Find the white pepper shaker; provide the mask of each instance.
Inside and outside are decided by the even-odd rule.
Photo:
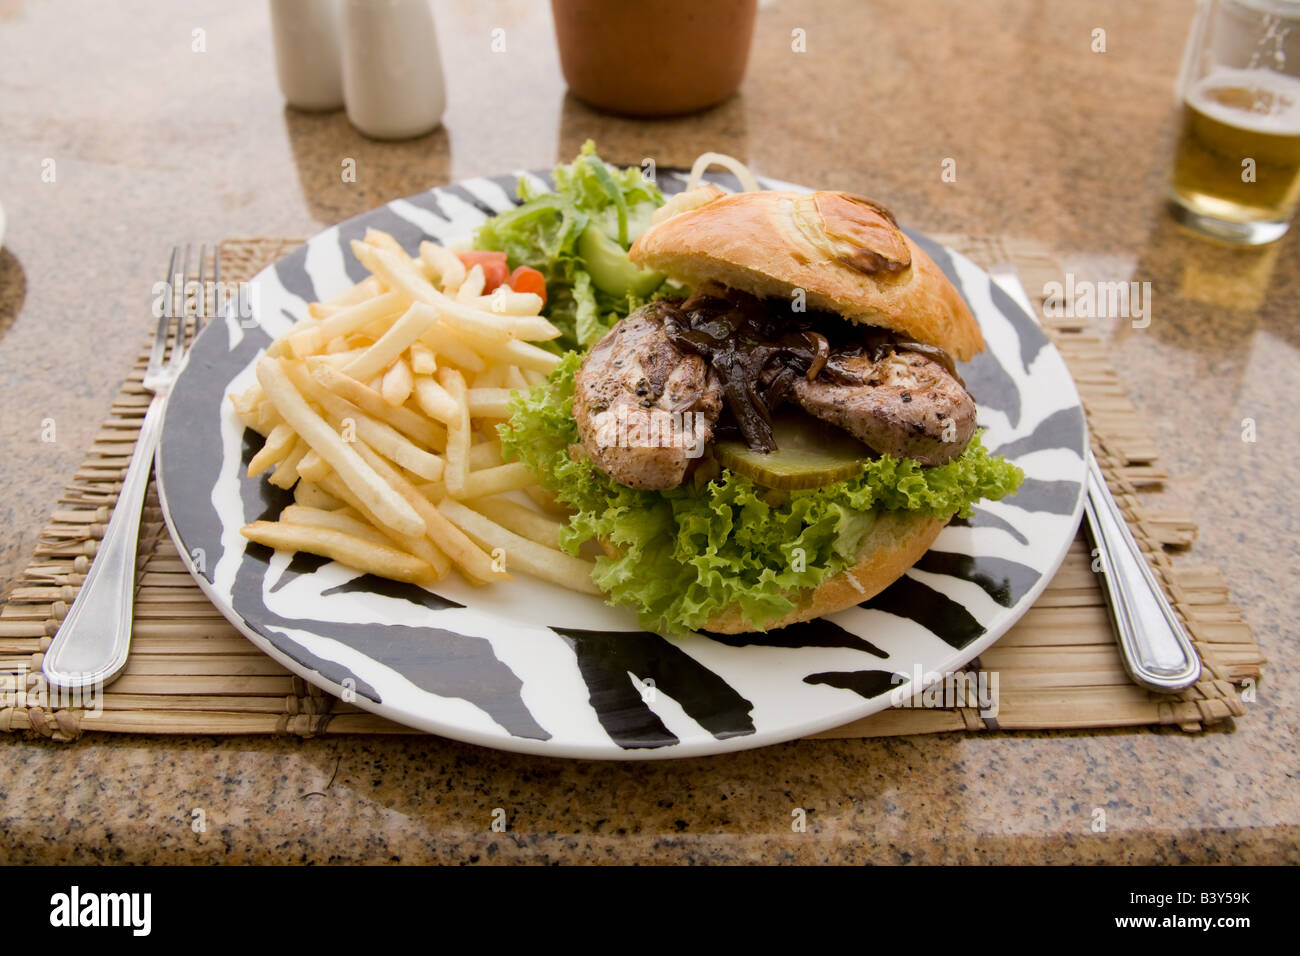
[[[308,111],[326,111],[341,108],[344,104],[339,26],[340,13],[337,0],[270,0],[273,38],[277,75],[281,91],[290,107]]]
[[[362,134],[379,139],[403,139],[422,135],[439,126],[445,106],[445,88],[432,13],[427,0],[344,0],[343,82],[348,119]]]

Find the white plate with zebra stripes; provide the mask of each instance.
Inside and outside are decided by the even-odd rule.
[[[900,581],[861,606],[767,634],[668,638],[639,630],[632,612],[522,576],[503,586],[475,590],[449,578],[434,592],[363,575],[322,558],[271,551],[242,539],[238,529],[252,520],[274,518],[292,496],[244,473],[262,438],[241,426],[224,396],[253,382],[255,360],[313,301],[329,298],[366,275],[347,248],[369,228],[385,229],[412,253],[425,238],[444,243],[466,237],[485,218],[512,205],[517,174],[469,180],[402,199],[330,228],[252,281],[253,321],[229,312],[208,325],[192,350],[169,401],[158,462],[159,488],[169,528],[198,583],[223,614],[258,647],[312,684],[395,721],[443,736],[503,750],[587,759],[649,759],[707,755],[767,745],[832,728],[918,696],[925,685],[968,665],[1028,609],[1054,574],[1074,537],[1082,509],[1086,433],[1081,403],[1063,359],[1035,323],[975,264],[921,235],[910,233],[961,291],[981,325],[989,348],[959,369],[976,400],[986,446],[1022,466],[1028,479],[1014,498],[977,504],[973,518],[950,522],[927,554]],[[683,189],[685,176],[661,171],[659,184],[668,195]],[[735,181],[722,174],[712,178],[728,189]],[[768,180],[765,188],[800,188]]]

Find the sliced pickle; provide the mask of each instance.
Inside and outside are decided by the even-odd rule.
[[[720,464],[768,488],[784,491],[813,489],[857,475],[863,461],[872,456],[868,447],[846,432],[800,412],[786,411],[773,416],[773,429],[777,450],[767,454],[751,450],[741,439],[715,442],[714,453]]]

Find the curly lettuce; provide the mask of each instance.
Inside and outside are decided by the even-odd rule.
[[[784,615],[796,606],[786,595],[814,587],[851,566],[861,541],[883,511],[905,510],[941,517],[968,516],[975,500],[1003,498],[1016,490],[1024,476],[1017,466],[988,453],[977,434],[960,457],[947,464],[929,467],[887,456],[865,462],[859,475],[820,488],[777,495],[726,469],[716,481],[659,492],[640,491],[617,483],[583,456],[569,454],[579,437],[572,413],[574,375],[582,356],[571,352],[543,384],[512,398],[512,417],[498,428],[505,456],[520,459],[561,502],[576,511],[562,535],[562,546],[571,553],[592,538],[612,545],[619,557],[598,557],[594,580],[613,603],[632,607],[644,629],[676,633],[700,628],[718,612],[737,603],[755,628]]]
[[[544,313],[563,333],[551,346],[559,351],[590,346],[618,321],[645,303],[634,294],[613,296],[595,287],[576,248],[583,231],[594,222],[625,248],[649,220],[649,213],[665,201],[657,185],[634,167],[619,169],[605,164],[596,153],[594,142],[588,140],[572,163],[558,165],[554,171],[555,191],[539,190],[526,176],[519,179],[516,192],[523,205],[494,216],[477,229],[473,244],[478,249],[505,251],[510,269],[523,265],[538,269],[546,280],[548,304]]]

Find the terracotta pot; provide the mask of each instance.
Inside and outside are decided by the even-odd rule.
[[[727,99],[739,87],[748,61],[758,0],[551,0],[561,65],[567,84],[574,95],[600,109],[631,116],[666,116],[698,111]]]

